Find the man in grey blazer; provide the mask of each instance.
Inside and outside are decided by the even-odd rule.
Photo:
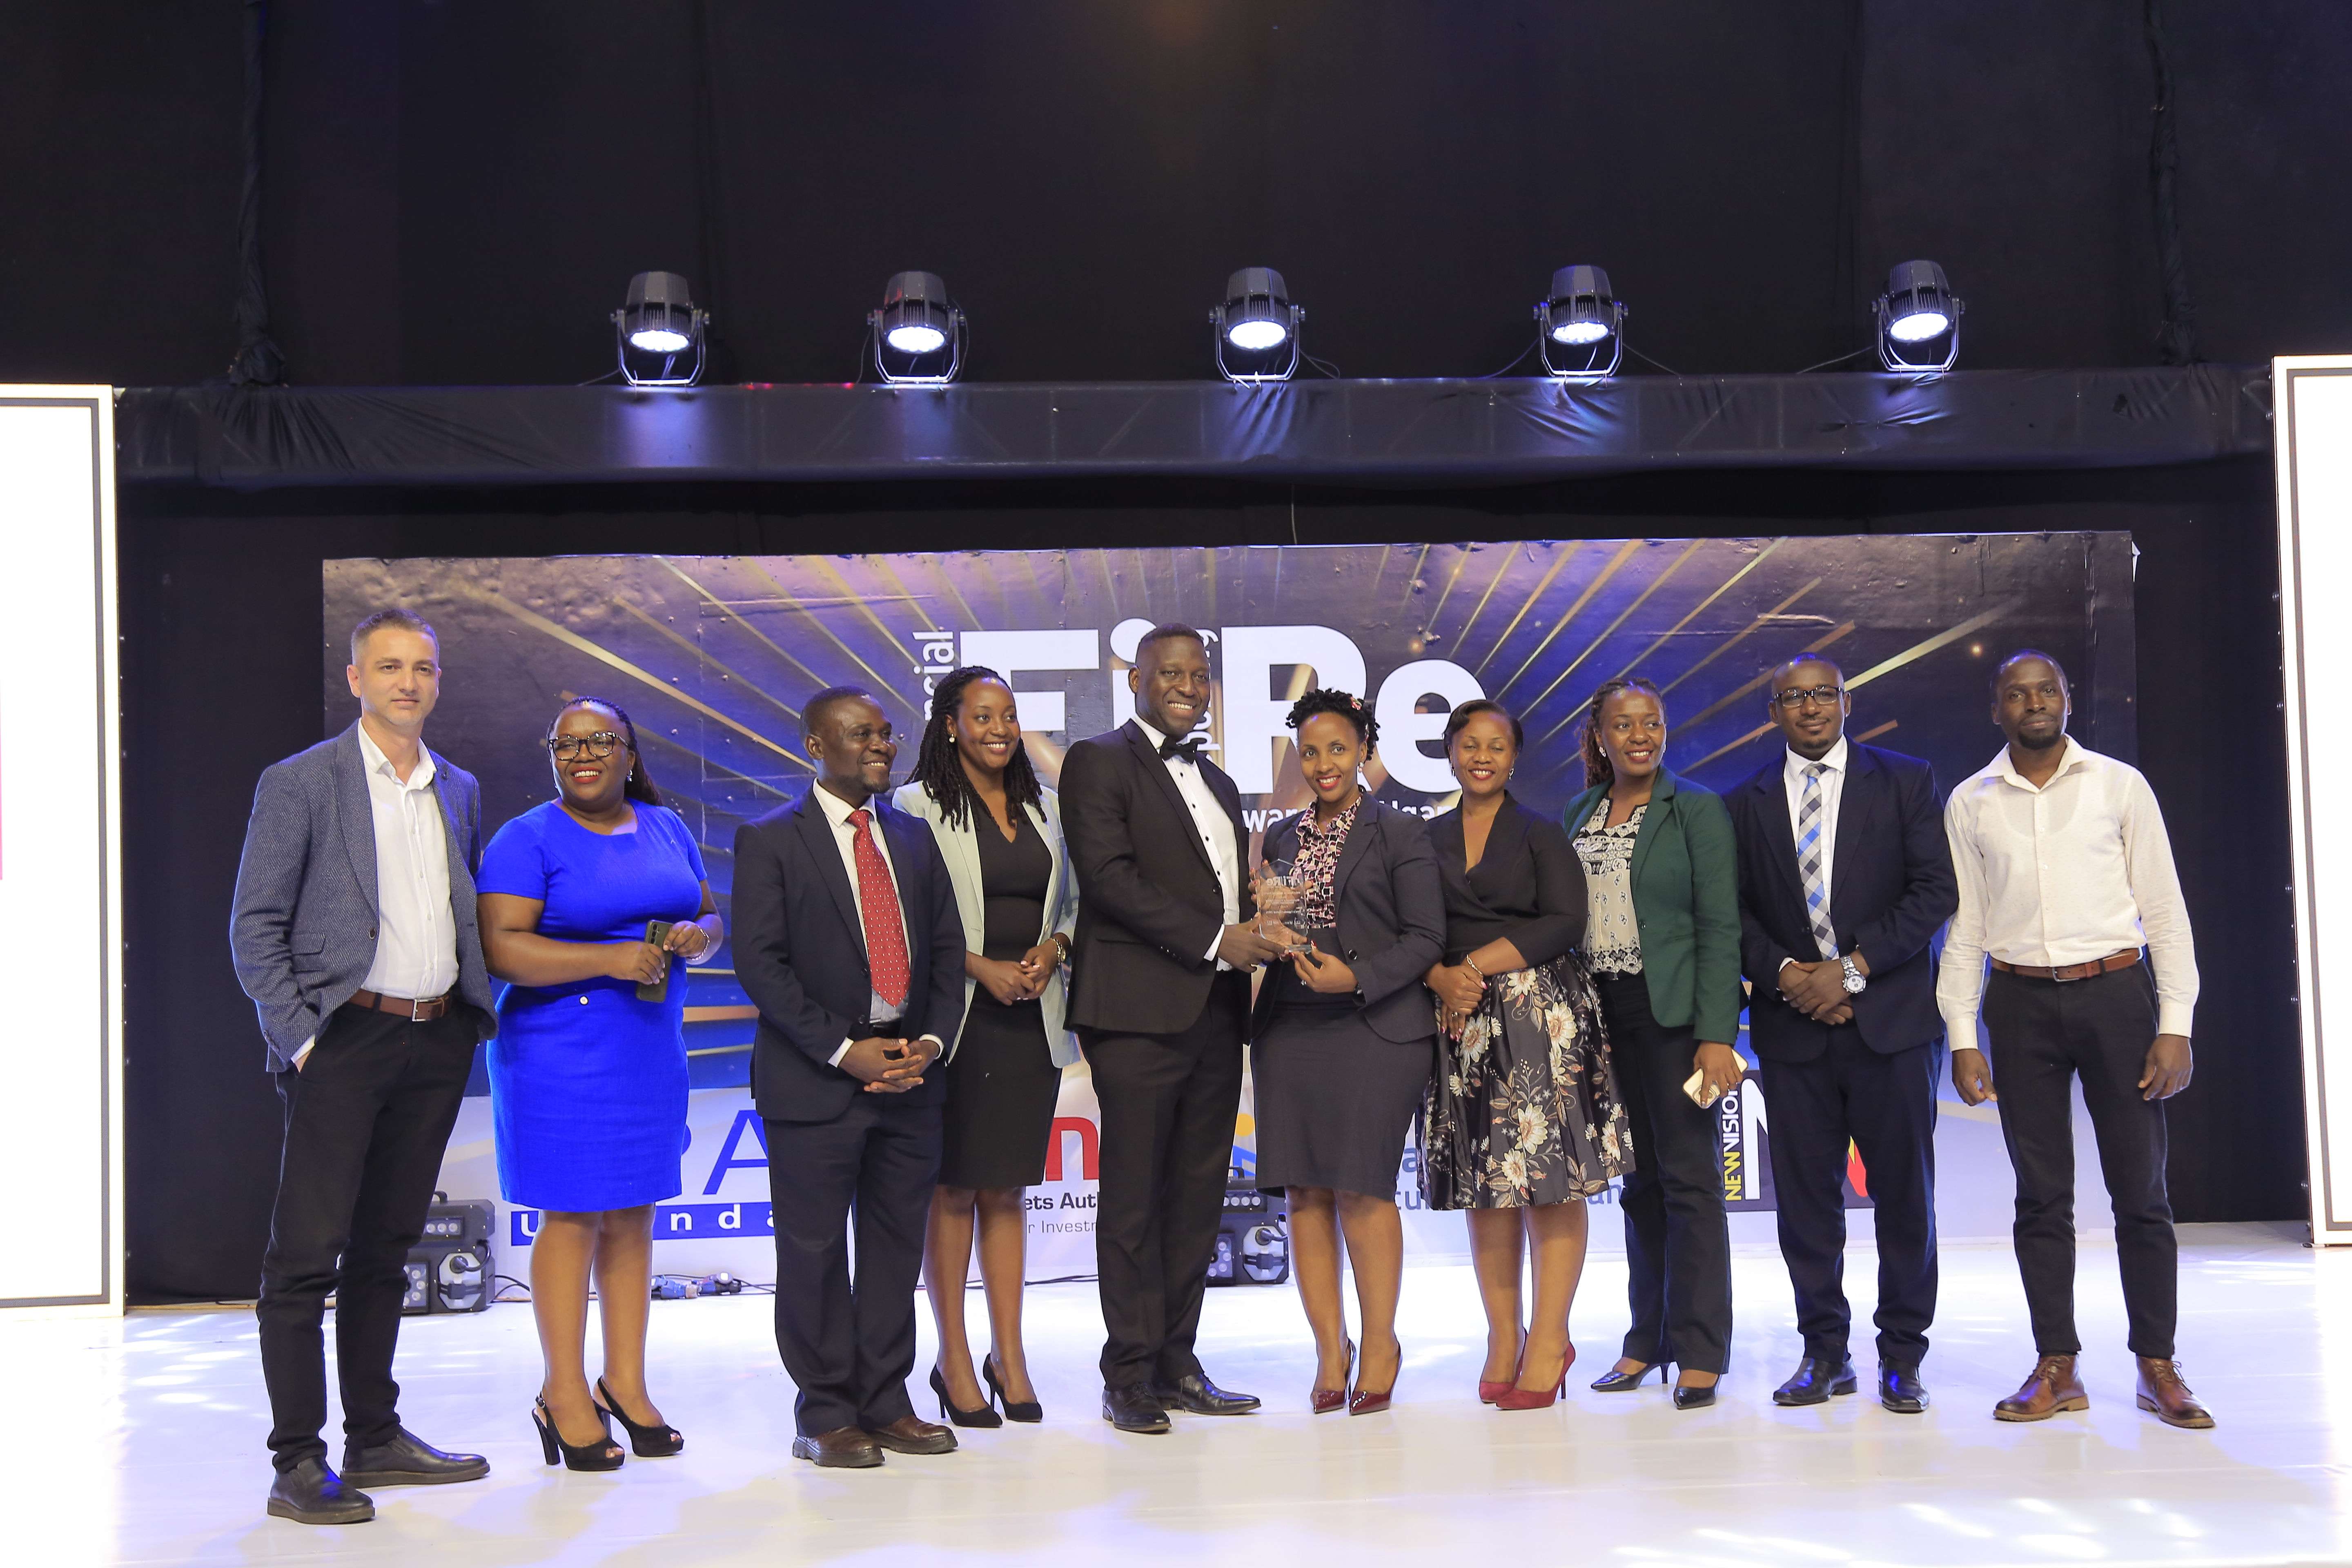
[[[257,1310],[262,1363],[272,1405],[275,1478],[267,1512],[309,1524],[354,1523],[374,1517],[365,1488],[467,1481],[488,1473],[479,1456],[441,1453],[401,1428],[393,1368],[408,1251],[419,1238],[478,1043],[496,1027],[477,925],[475,879],[483,842],[477,781],[423,746],[420,733],[437,700],[440,667],[434,631],[413,613],[394,608],[367,616],[352,633],[349,685],[362,711],[352,729],[267,769],[259,781],[236,879],[230,933],[236,973],[257,1008],[284,1116],[285,1142]],[[346,1420],[341,1475],[327,1465],[322,1319],[327,1296],[335,1296],[339,1379]]]

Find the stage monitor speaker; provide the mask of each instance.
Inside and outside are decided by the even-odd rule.
[[[1234,1184],[1227,1188],[1213,1256],[1206,1278],[1211,1286],[1279,1284],[1288,1280],[1290,1269],[1286,1214],[1280,1201],[1252,1187]]]
[[[404,1315],[485,1310],[494,1299],[494,1257],[491,1238],[496,1221],[494,1205],[479,1200],[451,1202],[440,1194],[429,1208],[421,1240],[411,1251],[404,1268],[407,1282],[402,1307]]]

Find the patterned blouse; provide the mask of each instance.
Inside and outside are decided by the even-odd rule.
[[[1339,857],[1363,797],[1325,824],[1318,825],[1311,807],[1299,817],[1297,831],[1298,846],[1293,870],[1305,883],[1294,926],[1297,930],[1330,931],[1337,927],[1335,879]]]
[[[1606,826],[1612,802],[1604,791],[1592,814],[1573,837],[1572,843],[1587,879],[1588,919],[1584,954],[1589,968],[1598,973],[1633,974],[1643,971],[1643,956],[1630,880],[1630,863],[1648,803],[1636,806],[1625,822],[1613,827]]]

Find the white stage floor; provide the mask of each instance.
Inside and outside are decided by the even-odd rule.
[[[529,1310],[408,1321],[401,1357],[404,1420],[430,1442],[488,1453],[494,1474],[472,1486],[385,1490],[374,1523],[319,1530],[264,1517],[266,1410],[248,1312],[138,1312],[126,1321],[0,1323],[13,1457],[0,1473],[9,1560],[21,1563],[683,1564],[1005,1561],[1047,1554],[1096,1563],[1523,1562],[1537,1564],[2175,1564],[2352,1563],[2352,1406],[2330,1400],[2352,1372],[2352,1254],[2314,1254],[2280,1226],[2184,1228],[2181,1347],[2189,1379],[2221,1423],[2208,1434],[2168,1429],[2136,1410],[2112,1247],[2085,1244],[2079,1291],[2091,1411],[2030,1426],[1994,1423],[1990,1409],[2032,1366],[2021,1295],[2005,1247],[1948,1247],[1927,1415],[1895,1416],[1865,1394],[1807,1410],[1777,1410],[1769,1395],[1798,1356],[1785,1275],[1772,1252],[1743,1247],[1736,1262],[1739,1332],[1725,1399],[1713,1410],[1678,1415],[1654,1384],[1637,1396],[1591,1394],[1624,1324],[1622,1260],[1596,1256],[1575,1316],[1580,1359],[1564,1407],[1504,1415],[1475,1401],[1483,1326],[1466,1267],[1415,1267],[1404,1284],[1406,1367],[1392,1413],[1361,1419],[1307,1413],[1311,1359],[1288,1288],[1213,1291],[1202,1351],[1214,1378],[1267,1399],[1252,1418],[1185,1418],[1164,1438],[1116,1435],[1096,1414],[1098,1315],[1090,1284],[1033,1289],[1029,1340],[1047,1422],[965,1434],[962,1452],[859,1472],[820,1471],[788,1458],[791,1389],[774,1358],[765,1297],[656,1304],[653,1319],[656,1390],[688,1451],[600,1477],[544,1469],[526,1415],[539,1371]],[[1849,1271],[1868,1281],[1875,1260],[1857,1247]]]

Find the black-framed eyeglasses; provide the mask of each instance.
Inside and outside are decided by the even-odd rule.
[[[626,746],[625,736],[608,731],[597,731],[584,736],[563,735],[548,739],[542,742],[557,761],[573,761],[583,752],[594,761],[609,758],[616,748]]]
[[[1837,703],[1843,693],[1842,687],[1833,685],[1824,685],[1808,689],[1789,689],[1775,694],[1774,700],[1781,707],[1792,710],[1802,708],[1809,700],[1822,706],[1830,706]]]

